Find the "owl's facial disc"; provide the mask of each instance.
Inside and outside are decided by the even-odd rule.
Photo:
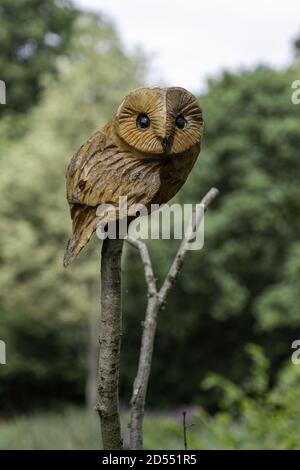
[[[175,87],[166,89],[156,88],[141,88],[133,91],[125,98],[118,111],[116,119],[116,124],[118,135],[131,147],[144,153],[151,154],[169,155],[181,153],[187,150],[201,141],[203,130],[203,122],[201,109],[194,96],[186,90],[182,88]]]

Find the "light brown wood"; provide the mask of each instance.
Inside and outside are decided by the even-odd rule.
[[[133,91],[125,98],[114,117],[85,143],[72,158],[67,170],[67,198],[69,203],[73,222],[72,235],[67,247],[64,258],[64,267],[68,266],[86,244],[99,224],[106,225],[112,215],[97,216],[97,207],[102,204],[110,204],[118,208],[121,197],[127,197],[128,211],[138,204],[143,204],[149,210],[151,204],[162,204],[171,199],[184,183],[195,162],[199,152],[203,131],[202,111],[194,96],[185,89],[175,88],[142,88]],[[100,415],[103,445],[104,449],[121,449],[123,445],[121,435],[118,401],[118,387],[121,335],[121,257],[123,240],[106,238],[103,243],[101,269],[101,319],[97,409]]]
[[[173,261],[160,289],[157,288],[155,275],[147,246],[143,241],[129,237],[125,238],[129,243],[139,250],[144,268],[145,278],[148,290],[148,299],[143,329],[137,373],[134,382],[131,401],[130,424],[130,450],[139,450],[143,448],[143,423],[147,392],[152,362],[153,351],[157,322],[157,317],[160,311],[164,306],[170,291],[174,285],[181,270],[188,252],[189,244],[199,227],[204,214],[202,210],[198,211],[195,209],[194,213],[189,222],[186,232]],[[206,210],[209,205],[217,196],[219,192],[216,188],[211,188],[210,190],[201,201],[203,209]]]
[[[103,241],[101,267],[101,322],[99,342],[99,362],[98,385],[98,401],[96,407],[100,417],[103,449],[108,450],[120,450],[123,446],[121,435],[121,429],[119,411],[119,400],[118,393],[120,352],[122,328],[121,287],[121,257],[123,244],[123,240],[111,240],[107,238]]]
[[[121,196],[127,196],[129,208],[136,204],[142,204],[149,208],[151,204],[160,204],[169,201],[178,191],[184,183],[198,156],[203,132],[203,121],[201,108],[193,95],[183,88],[174,87],[172,88],[143,88],[135,90],[128,95],[120,106],[116,115],[101,129],[94,134],[78,151],[73,157],[67,170],[67,198],[70,206],[73,223],[73,231],[64,258],[64,266],[68,266],[90,239],[98,224],[105,222],[95,215],[98,205],[108,203],[117,207]],[[141,115],[149,118],[149,125],[146,129],[139,126],[138,120]],[[178,116],[184,124],[184,128],[177,127]]]

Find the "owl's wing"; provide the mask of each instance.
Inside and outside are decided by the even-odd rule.
[[[152,202],[160,187],[159,162],[139,158],[139,155],[132,152],[119,149],[106,135],[103,129],[93,135],[78,151],[71,160],[66,173],[67,185],[67,198],[70,205],[73,228],[72,236],[68,244],[64,259],[64,266],[68,266],[86,244],[97,227],[99,223],[106,223],[113,215],[105,218],[97,217],[96,212],[99,205],[108,204],[118,207],[120,197],[127,196],[127,203],[130,213],[130,207],[136,204],[142,204],[147,206]]]
[[[67,180],[67,198],[70,205],[79,204],[95,207],[102,203],[118,205],[119,201],[119,197],[127,197],[129,206],[133,204],[141,203],[147,206],[152,201],[160,186],[159,169],[159,162],[142,159],[136,154],[127,150],[121,150],[100,130],[93,135],[78,151],[73,157],[68,167],[66,176]]]

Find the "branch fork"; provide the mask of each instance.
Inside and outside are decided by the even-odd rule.
[[[123,448],[121,433],[118,390],[122,326],[121,291],[121,258],[124,239],[112,239],[107,238],[103,241],[101,261],[101,325],[99,341],[100,345],[99,353],[98,402],[96,408],[100,416],[103,446],[104,450],[117,450]],[[134,450],[143,449],[143,422],[147,391],[151,367],[158,312],[164,308],[168,296],[177,279],[189,249],[189,245],[201,222],[205,210],[218,194],[218,190],[212,187],[200,203],[204,209],[200,211],[194,210],[184,237],[160,290],[158,290],[151,259],[146,244],[129,236],[125,240],[139,251],[144,268],[145,279],[147,284],[148,298],[145,319],[142,324],[143,330],[137,374],[134,382],[131,403],[130,428],[130,448]]]
[[[143,328],[139,360],[137,374],[134,383],[131,401],[130,430],[130,448],[134,450],[138,450],[143,448],[143,422],[147,391],[151,368],[158,313],[164,308],[168,296],[177,279],[184,262],[189,249],[189,245],[198,229],[203,218],[204,212],[212,201],[216,198],[219,192],[216,188],[211,188],[201,201],[200,204],[204,210],[198,211],[194,209],[184,237],[181,243],[171,266],[160,289],[158,291],[152,263],[146,243],[128,236],[124,239],[139,251],[144,268],[144,273],[148,291],[148,301],[146,311],[145,320],[142,324]]]

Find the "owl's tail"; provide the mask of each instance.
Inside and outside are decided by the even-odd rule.
[[[97,220],[96,213],[97,207],[91,207],[78,204],[74,204],[71,209],[71,214],[73,221],[72,236],[68,243],[64,256],[63,263],[64,267],[68,267],[70,263],[74,260],[85,245],[87,244],[91,237],[97,226]]]

